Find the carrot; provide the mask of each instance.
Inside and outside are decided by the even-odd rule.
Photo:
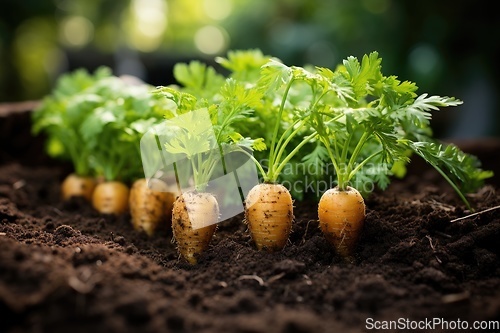
[[[287,188],[280,184],[274,184],[265,183],[254,186],[250,191],[245,202],[245,219],[248,225],[253,240],[258,250],[266,250],[270,252],[281,250],[285,245],[290,234],[293,217],[293,203],[292,198]]]
[[[343,191],[338,186],[334,188],[327,190],[320,199],[318,207],[319,225],[326,238],[335,248],[338,254],[345,258],[351,257],[353,253],[365,220],[365,206],[363,198],[357,190],[349,186]]]
[[[182,257],[191,264],[196,264],[198,260],[199,255],[208,248],[211,239],[215,231],[217,222],[219,217],[219,207],[216,199],[211,193],[192,191],[188,191],[178,196],[173,206],[172,219],[172,228],[178,251]]]
[[[105,181],[97,185],[95,189],[92,197],[92,201],[93,207],[101,213],[108,214],[121,214],[126,212],[128,208],[129,193],[129,189],[124,183],[117,181]]]
[[[151,236],[160,223],[167,223],[172,213],[173,203],[175,199],[174,193],[172,193],[165,182],[157,179],[151,179],[152,184],[150,189],[146,179],[142,178],[135,181],[132,186],[130,191],[129,204],[132,224],[136,230],[144,231],[147,235]]]
[[[61,186],[61,192],[63,200],[67,200],[71,197],[76,196],[82,197],[90,201],[92,197],[93,192],[96,186],[96,180],[92,177],[82,176],[72,173],[66,177]]]

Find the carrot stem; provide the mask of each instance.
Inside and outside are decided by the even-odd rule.
[[[317,136],[317,135],[316,131],[303,139],[301,143],[294,148],[287,156],[278,166],[275,173],[274,177],[276,178],[270,180],[275,181],[277,177],[285,166],[302,147],[312,139]]]
[[[373,132],[369,131],[365,131],[362,135],[355,148],[350,158],[347,166],[347,170],[351,170],[354,165],[359,154],[366,141],[371,134]]]
[[[340,169],[336,159],[330,147],[329,143],[324,140],[328,140],[327,138],[321,137],[320,136],[321,143],[322,141],[327,151],[331,161],[334,167],[337,177],[338,184],[344,183],[343,180],[343,174]],[[339,188],[345,190],[339,186]]]
[[[349,181],[369,160],[383,152],[383,149],[372,154],[360,163],[349,173],[347,182],[348,181]]]
[[[264,182],[268,181],[267,178],[267,174],[266,172],[261,165],[261,164],[254,156],[243,149],[242,148],[241,152],[248,156],[255,164],[257,167],[261,175],[264,180]]]
[[[281,136],[276,145],[276,148],[280,147],[276,160],[279,161],[281,157],[282,151],[286,146],[290,140],[296,133],[296,125],[300,122],[304,120],[303,118],[297,120],[289,126]],[[285,140],[285,138],[289,139],[287,143],[286,141],[285,144],[282,144],[283,140]],[[300,125],[299,128],[301,127]]]
[[[288,83],[285,89],[280,106],[278,114],[277,119],[273,133],[270,150],[269,157],[269,166],[270,166],[269,170],[272,170],[272,166],[274,165],[275,159],[275,146],[281,121],[282,119],[282,115],[284,110],[284,106],[286,102],[288,94],[294,81],[294,80],[293,76]]]
[[[457,186],[441,168],[436,165],[432,163],[430,163],[445,179],[448,182],[458,195],[465,204],[467,208],[471,211],[475,211],[474,210],[469,203],[462,192]]]
[[[296,134],[302,130],[302,126],[298,126],[294,131],[287,136],[287,138],[284,143],[280,144],[281,142],[281,138],[277,146],[279,148],[275,161],[276,163],[271,166],[269,178],[273,179],[278,177],[277,176],[279,175],[279,171],[277,169],[280,163],[282,155],[284,152],[288,144],[293,138]],[[278,164],[278,166],[276,165],[275,164]]]

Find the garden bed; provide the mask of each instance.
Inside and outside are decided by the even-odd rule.
[[[289,243],[282,252],[271,254],[255,251],[241,215],[220,224],[208,251],[203,254],[198,265],[190,266],[178,258],[169,226],[164,226],[151,238],[133,231],[128,214],[116,217],[99,214],[86,201],[74,199],[64,203],[60,201],[59,184],[69,170],[67,165],[54,163],[42,153],[41,139],[29,136],[29,112],[20,111],[0,113],[2,144],[0,171],[0,294],[1,332],[322,332],[364,332],[367,320],[397,320],[401,318],[416,320],[439,318],[472,322],[479,320],[498,320],[500,313],[500,213],[495,210],[453,222],[457,218],[471,214],[439,174],[418,159],[413,162],[407,178],[393,182],[387,191],[373,194],[367,199],[367,218],[354,263],[343,262],[333,251],[318,229],[316,204],[313,200],[295,201],[295,220]],[[483,162],[483,167],[494,171],[497,175],[469,199],[478,212],[500,204],[499,187],[500,161],[495,157],[500,149],[499,140],[486,140],[460,145],[465,151],[477,155]]]

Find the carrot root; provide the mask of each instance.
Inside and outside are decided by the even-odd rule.
[[[321,198],[318,207],[319,226],[325,237],[334,247],[337,253],[344,258],[348,258],[352,256],[358,241],[365,219],[365,206],[364,201],[361,195],[356,189],[349,187],[344,191],[340,190],[338,186],[325,192]]]
[[[97,184],[96,180],[92,177],[83,176],[79,176],[73,173],[66,177],[61,185],[61,193],[63,200],[67,200],[74,196],[86,198],[85,199],[91,202],[93,193]]]
[[[116,215],[124,213],[128,210],[129,194],[129,189],[124,183],[117,181],[106,181],[108,182],[103,182],[97,185],[94,191],[92,198],[92,203],[94,208],[101,213],[106,214],[116,214]]]
[[[132,225],[136,230],[145,232],[147,235],[152,236],[157,228],[162,223],[167,223],[171,217],[173,205],[175,198],[175,194],[171,192],[166,183],[160,180],[152,180],[152,188],[148,187],[147,179],[142,178],[135,181],[132,186],[130,192],[129,203]]]
[[[214,196],[209,193],[201,193],[193,191],[188,191],[179,195],[173,205],[172,218],[172,229],[179,253],[185,260],[191,264],[197,264],[199,255],[207,249],[214,233],[219,216],[219,209],[218,204]]]
[[[251,189],[245,201],[245,219],[250,231],[253,240],[258,250],[265,250],[269,252],[273,252],[281,250],[286,245],[291,229],[293,217],[293,203],[292,198],[288,190],[282,184],[259,184]]]

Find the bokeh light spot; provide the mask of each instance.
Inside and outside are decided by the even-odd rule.
[[[210,18],[216,20],[222,20],[226,18],[231,14],[233,7],[232,0],[204,0],[203,5],[206,15]]]
[[[416,45],[409,55],[409,63],[412,69],[416,72],[424,75],[429,74],[435,70],[438,65],[439,61],[439,55],[435,48],[426,44]]]
[[[141,51],[148,52],[153,51],[161,45],[162,39],[167,27],[167,3],[163,0],[133,0],[131,3],[129,17],[126,22],[129,42],[136,48]]]
[[[220,53],[225,50],[228,44],[228,40],[227,33],[221,28],[212,25],[208,25],[199,29],[196,33],[194,39],[195,44],[198,49],[203,53],[212,55]]]
[[[86,18],[82,16],[70,16],[63,19],[60,26],[60,37],[62,42],[66,45],[72,47],[82,47],[88,44],[92,40],[94,31],[94,27],[92,23]]]

